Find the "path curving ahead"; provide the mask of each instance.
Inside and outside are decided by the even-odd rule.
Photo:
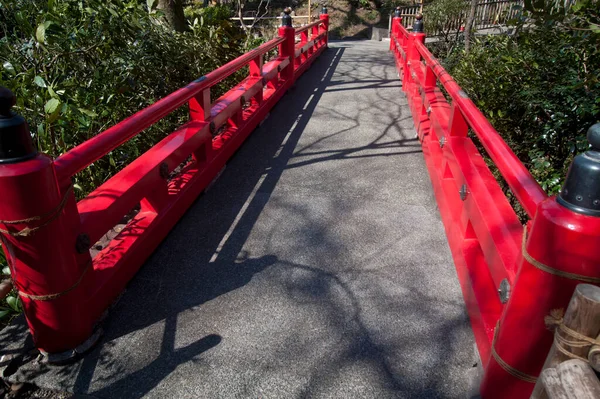
[[[103,343],[81,361],[68,367],[50,367],[28,362],[9,378],[32,381],[42,387],[87,394],[99,398],[466,398],[469,372],[475,361],[473,339],[458,282],[408,108],[386,42],[334,42],[245,143],[212,187],[199,199],[137,275],[106,321]],[[2,330],[0,340],[5,343],[25,330],[19,325]]]

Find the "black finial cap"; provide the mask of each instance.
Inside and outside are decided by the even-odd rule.
[[[396,18],[400,18],[401,14],[401,7],[399,6],[395,8],[394,17]]]
[[[422,33],[424,32],[424,28],[423,21],[422,22],[423,15],[419,13],[415,17],[416,19],[413,25],[413,33]]]
[[[576,156],[573,161],[567,173],[566,179],[562,189],[557,199],[558,203],[575,212],[587,215],[596,216],[600,217],[600,122],[588,128],[587,139],[592,148],[584,153]]]
[[[328,14],[328,11],[326,3],[325,5],[324,3],[321,10],[321,14],[323,15]]]
[[[290,7],[286,7],[283,12],[284,12],[284,14],[282,18],[282,26],[291,27],[292,27],[292,18],[290,14],[291,14],[292,10]]]
[[[22,117],[13,113],[11,109],[16,103],[16,98],[10,90],[0,86],[0,163],[14,163],[24,161],[34,157],[38,153],[33,146],[32,140],[27,123]]]

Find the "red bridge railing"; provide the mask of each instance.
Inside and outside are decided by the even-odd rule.
[[[422,16],[418,16],[412,34],[405,30],[398,14],[393,20],[390,44],[421,144],[461,286],[485,373],[481,388],[482,398],[528,398],[554,337],[545,325],[544,318],[554,309],[565,308],[577,284],[581,282],[600,284],[600,185],[600,175],[589,171],[600,170],[600,144],[600,125],[595,125],[587,134],[598,162],[582,172],[577,165],[584,157],[577,157],[569,173],[565,187],[559,197],[550,199],[473,102],[429,51],[424,43]],[[531,219],[525,229],[471,138],[469,131],[477,138],[523,208]],[[447,101],[442,89],[448,94],[451,101]]]
[[[325,11],[320,20],[295,31],[288,13],[284,18],[278,37],[207,74],[53,160],[34,151],[24,119],[9,112],[14,100],[13,94],[2,88],[0,101],[2,118],[8,118],[0,137],[0,190],[4,196],[0,210],[0,225],[2,244],[10,264],[14,283],[20,294],[29,326],[37,347],[48,354],[50,361],[62,361],[86,350],[99,338],[96,323],[143,263],[196,198],[218,174],[231,156],[298,78],[327,47],[328,17]],[[72,191],[71,177],[180,107],[188,105],[190,120],[77,203]],[[218,99],[211,99],[211,87],[248,65],[250,75]],[[116,236],[92,258],[89,247],[102,237],[136,207],[139,209]],[[279,53],[272,61],[264,62],[265,54],[277,48]],[[297,46],[295,38],[298,33],[301,37]]]

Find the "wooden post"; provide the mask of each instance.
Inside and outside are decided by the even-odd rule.
[[[591,367],[598,372],[600,372],[600,345],[593,345],[590,350],[588,354],[588,360]],[[600,341],[600,333],[596,338],[597,341]]]
[[[544,370],[541,375],[540,382],[543,389],[543,396],[538,396],[539,398],[558,399],[568,399],[572,398],[583,399],[591,399],[600,398],[600,382],[591,368],[586,362],[578,359],[573,359],[561,363],[555,368],[549,368]]]
[[[541,383],[543,386],[546,397],[550,399],[567,399],[569,398],[567,394],[562,386],[561,382],[560,377],[556,369],[552,368],[544,369],[540,377]]]
[[[600,287],[588,284],[579,284],[576,288],[571,299],[566,312],[562,320],[562,325],[586,337],[595,338],[600,334]],[[592,344],[573,335],[561,328],[559,324],[555,332],[555,339],[542,370],[549,368],[555,368],[560,364],[575,357],[587,359],[592,346]],[[543,385],[540,379],[536,385],[531,398],[537,399],[546,398],[544,391]],[[595,359],[599,355],[592,354]],[[564,352],[570,353],[570,356]]]

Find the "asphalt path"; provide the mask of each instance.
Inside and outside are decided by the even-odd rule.
[[[410,113],[386,42],[349,41],[334,43],[297,82],[227,165],[219,179],[200,197],[139,272],[105,321],[105,334],[99,346],[82,360],[69,366],[51,367],[31,360],[11,373],[10,380],[32,382],[41,387],[78,393],[100,398],[465,398],[468,393],[468,375],[475,361],[472,334],[457,278]],[[0,332],[2,343],[27,335],[18,323]]]

